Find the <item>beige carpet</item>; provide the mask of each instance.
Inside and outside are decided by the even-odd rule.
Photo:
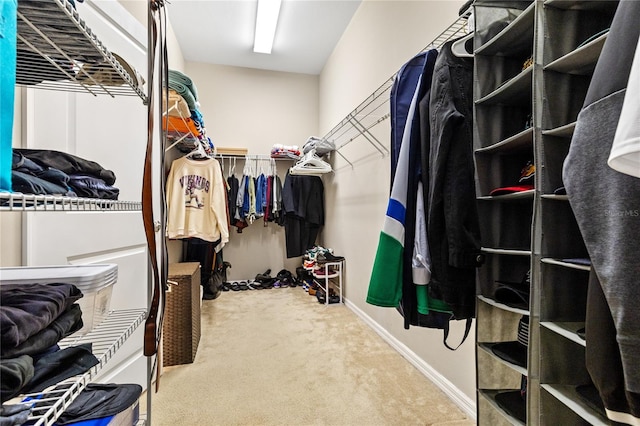
[[[431,425],[465,426],[475,424],[438,389],[344,305],[320,305],[315,298],[298,287],[290,288],[236,292],[224,292],[215,301],[202,301],[202,335],[194,364],[166,367],[161,379],[159,392],[152,395],[152,425]]]

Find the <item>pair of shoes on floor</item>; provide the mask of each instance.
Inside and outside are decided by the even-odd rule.
[[[245,291],[250,289],[249,285],[249,281],[233,281],[235,282],[226,283],[231,291]],[[224,283],[223,286],[224,288]]]
[[[340,301],[340,296],[337,294],[333,288],[329,288],[329,304],[339,303],[341,300]],[[316,292],[316,299],[317,297],[319,303],[324,304],[326,303],[326,294],[324,290],[325,289],[319,288]]]

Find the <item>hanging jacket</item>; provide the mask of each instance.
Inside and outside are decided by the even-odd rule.
[[[480,230],[475,191],[475,173],[472,130],[473,107],[473,59],[457,57],[451,51],[451,41],[443,45],[436,61],[431,89],[429,109],[430,113],[429,193],[427,201],[428,238],[432,264],[431,290],[450,306],[457,320],[475,317],[475,269],[485,261],[480,249]]]

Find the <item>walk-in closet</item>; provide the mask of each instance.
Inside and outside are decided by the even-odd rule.
[[[640,173],[640,107],[640,2],[633,0],[317,0],[0,0],[0,345],[1,425],[210,425],[577,425],[640,424],[640,321],[637,310]],[[260,38],[262,14],[271,6],[273,22],[266,45]]]

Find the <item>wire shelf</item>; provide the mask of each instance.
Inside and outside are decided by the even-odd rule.
[[[132,310],[114,311],[110,312],[109,316],[92,331],[82,336],[77,337],[71,336],[62,340],[58,343],[61,348],[79,345],[85,343],[92,343],[92,352],[99,360],[98,364],[85,373],[68,379],[58,383],[54,389],[42,392],[24,395],[24,399],[35,403],[28,421],[35,426],[54,424],[56,420],[91,381],[144,320],[147,312],[143,309],[134,309]]]
[[[135,201],[124,201],[100,199],[46,195],[23,194],[18,192],[12,193],[0,193],[0,211],[106,211],[141,211],[142,207],[141,202]]]
[[[384,156],[389,154],[388,148],[374,137],[370,130],[390,117],[389,94],[398,73],[395,73],[354,109],[323,137],[325,139],[334,141],[338,154],[340,149],[362,136]],[[420,52],[432,49],[439,49],[447,42],[467,34],[467,23],[470,11],[461,15]]]
[[[103,94],[111,96],[139,96],[146,104],[147,98],[142,89],[142,81],[129,66],[125,68],[113,54],[107,49],[80,17],[74,5],[68,0],[22,0],[18,2],[17,59],[16,85],[41,88],[47,90],[61,90],[69,92],[88,92],[95,96]]]

